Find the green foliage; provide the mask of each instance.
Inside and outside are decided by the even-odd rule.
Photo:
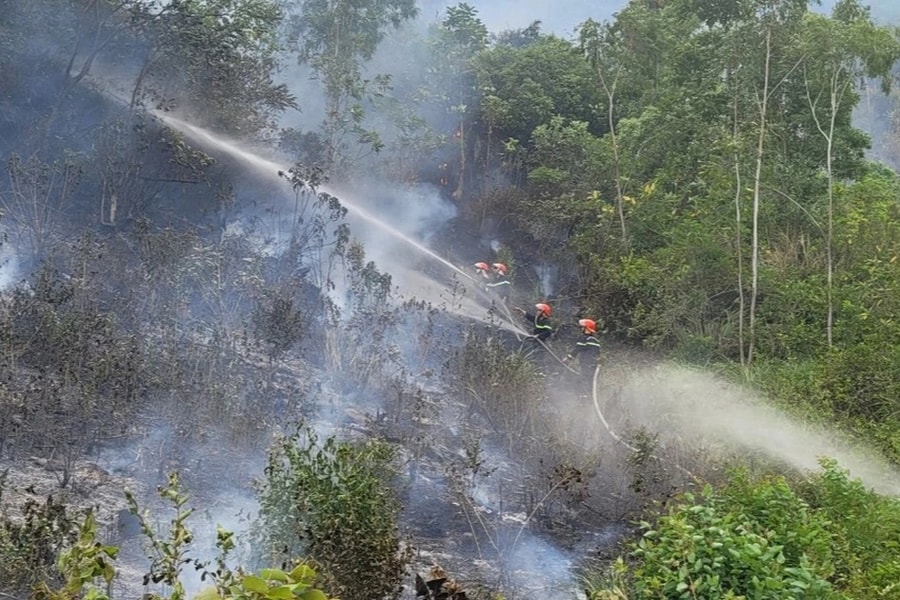
[[[334,3],[321,0],[306,0],[297,3],[298,11],[290,17],[288,43],[295,49],[299,63],[309,65],[322,80],[326,99],[326,117],[324,125],[325,160],[322,166],[331,169],[348,158],[345,137],[348,133],[354,134],[359,142],[377,151],[382,147],[376,132],[363,129],[364,111],[362,101],[366,96],[383,93],[377,88],[387,88],[391,76],[378,74],[371,81],[363,78],[364,65],[373,55],[389,29],[397,29],[406,21],[416,16],[418,10],[413,0],[356,0]]]
[[[638,563],[634,570],[635,598],[701,598],[821,599],[837,596],[828,580],[833,571],[827,519],[813,511],[779,477],[752,482],[739,473],[722,493],[718,493],[707,487],[698,498],[688,493],[653,525],[642,523],[643,535],[632,552]]]
[[[593,81],[590,66],[579,56],[571,43],[554,36],[540,36],[533,42],[520,47],[497,45],[479,54],[474,62],[480,88],[492,91],[482,102],[483,119],[495,116],[491,120],[498,131],[498,135],[504,138],[530,139],[537,126],[548,124],[554,116],[596,124],[595,111],[601,97]],[[595,125],[592,130],[595,134],[598,129]]]
[[[33,600],[110,600],[109,590],[116,573],[114,562],[118,553],[118,548],[100,544],[97,540],[97,525],[93,512],[89,510],[80,526],[77,539],[68,549],[61,553],[58,563],[58,569],[64,579],[64,584],[59,590],[51,590],[46,581],[42,583],[33,596]],[[99,579],[104,585],[104,589],[96,587],[95,582]]]
[[[317,435],[305,425],[300,425],[293,435],[278,439],[272,447],[259,491],[260,503],[260,521],[258,530],[262,550],[275,560],[301,554],[317,565],[325,589],[345,600],[397,597],[410,557],[409,550],[402,546],[396,523],[398,506],[388,486],[393,475],[393,450],[386,443],[375,440],[354,444],[329,437],[320,443]]]
[[[32,600],[109,600],[112,581],[119,575],[115,563],[119,551],[117,547],[104,545],[97,541],[97,522],[93,511],[87,511],[80,523],[50,496],[43,506],[29,499],[24,508],[21,523],[4,515],[0,523],[0,595],[30,591]],[[177,473],[171,473],[166,485],[159,488],[160,495],[172,505],[176,512],[170,532],[163,538],[155,532],[132,494],[125,492],[130,510],[139,517],[142,530],[152,550],[150,572],[145,576],[143,585],[163,583],[169,588],[167,593],[147,593],[143,598],[153,600],[177,600],[187,598],[181,576],[183,566],[193,565],[216,584],[192,596],[195,600],[329,600],[323,591],[314,587],[318,577],[316,571],[304,562],[295,562],[290,570],[265,568],[256,573],[228,568],[226,560],[234,545],[232,533],[219,528],[217,545],[220,551],[214,571],[207,570],[209,565],[189,556],[187,549],[193,538],[185,523],[193,510],[186,506],[188,498],[184,492]]]
[[[317,577],[316,570],[302,562],[289,571],[278,569],[261,569],[258,574],[230,573],[219,586],[205,589],[193,596],[191,600],[289,600],[293,599],[308,600],[327,600],[325,593],[313,587]]]
[[[145,96],[152,102],[171,108],[176,106],[194,122],[233,135],[254,136],[273,127],[276,115],[296,103],[285,84],[276,84],[272,79],[277,68],[278,32],[282,17],[278,2],[271,0],[184,0],[169,3],[161,8],[152,2],[129,2],[129,24],[137,40],[144,47],[143,64],[132,91],[132,106]]]
[[[833,563],[836,571],[833,578],[837,586],[850,598],[895,598],[900,590],[900,560],[898,556],[898,541],[900,537],[900,503],[896,498],[881,496],[865,488],[861,482],[850,478],[848,472],[831,459],[822,459],[822,473],[815,476],[803,492],[811,507],[828,519],[833,538]]]
[[[175,514],[171,521],[171,529],[165,537],[159,536],[151,525],[149,515],[141,512],[135,496],[126,490],[126,497],[130,510],[139,520],[142,531],[149,541],[150,553],[148,557],[150,561],[149,571],[144,577],[144,585],[163,583],[171,589],[167,598],[152,593],[148,600],[183,600],[187,597],[181,575],[184,567],[193,564],[199,568],[203,564],[189,557],[188,548],[194,536],[187,526],[187,520],[195,509],[187,507],[188,497],[183,490],[178,473],[170,473],[166,486],[160,486],[158,492],[160,496],[171,504]]]
[[[896,498],[880,496],[853,479],[833,459],[821,459],[822,472],[793,487],[782,477],[752,477],[745,471],[734,471],[722,489],[705,488],[699,495],[683,494],[654,522],[641,522],[643,534],[631,547],[630,564],[621,559],[609,567],[587,571],[588,594],[593,600],[627,598],[748,598],[762,599],[829,598],[896,598],[899,564],[896,551],[900,534],[900,505]]]

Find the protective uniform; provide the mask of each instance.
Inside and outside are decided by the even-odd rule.
[[[553,329],[550,323],[551,307],[544,303],[539,303],[535,305],[535,313],[530,313],[523,310],[519,309],[524,315],[525,319],[533,325],[532,335],[539,340],[544,341],[552,335]]]
[[[592,373],[598,362],[602,348],[599,340],[596,336],[597,330],[595,321],[590,319],[582,319],[577,322],[582,328],[582,336],[577,342],[569,358],[574,357],[578,357],[582,374]]]
[[[492,263],[491,268],[492,277],[490,281],[485,287],[487,291],[495,293],[504,303],[508,301],[511,289],[511,283],[507,277],[507,268],[505,264],[501,263]]]
[[[579,363],[578,394],[584,399],[591,399],[594,372],[598,364],[602,347],[599,340],[596,336],[597,330],[597,323],[590,319],[580,319],[578,323],[582,329],[582,336],[576,343],[571,354],[566,356],[565,363],[577,356]]]

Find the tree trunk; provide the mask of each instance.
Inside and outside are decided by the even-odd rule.
[[[769,96],[769,86],[771,55],[771,30],[767,30],[765,41],[766,47],[763,88],[759,108],[759,127],[756,156],[756,164],[754,177],[751,258],[751,290],[749,320],[749,343],[746,361],[747,367],[752,364],[755,347],[756,333],[756,307],[758,296],[759,258],[759,217],[763,155],[766,130],[767,108]]]
[[[734,157],[735,187],[735,237],[737,260],[737,287],[739,308],[738,329],[738,337],[740,361],[742,366],[747,366],[744,335],[745,315],[745,300],[743,288],[744,284],[742,238],[741,184],[739,152],[735,148]],[[738,99],[737,88],[735,87],[733,123],[733,138],[737,149],[738,127]]]

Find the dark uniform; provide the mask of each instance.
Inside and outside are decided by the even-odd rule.
[[[524,316],[526,320],[531,323],[533,327],[532,331],[532,335],[541,341],[545,341],[553,334],[553,329],[550,323],[550,319],[544,313],[536,314],[525,312]]]
[[[597,329],[597,323],[591,319],[580,319],[579,324],[582,328],[581,338],[577,341],[570,355],[566,357],[566,361],[577,356],[579,362],[580,380],[580,388],[579,393],[582,397],[590,398],[593,391],[593,378],[595,370],[599,362],[602,346],[596,335]]]
[[[572,353],[572,356],[578,357],[581,372],[586,375],[589,371],[592,376],[595,367],[599,361],[600,354],[602,347],[599,340],[594,334],[584,333],[579,341],[577,341]]]

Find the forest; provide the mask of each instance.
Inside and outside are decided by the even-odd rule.
[[[535,19],[523,28],[490,28],[475,4],[375,0],[0,0],[0,597],[21,600],[328,600],[423,600],[900,599],[900,57],[896,7],[874,9],[852,0],[628,0],[559,31]]]

